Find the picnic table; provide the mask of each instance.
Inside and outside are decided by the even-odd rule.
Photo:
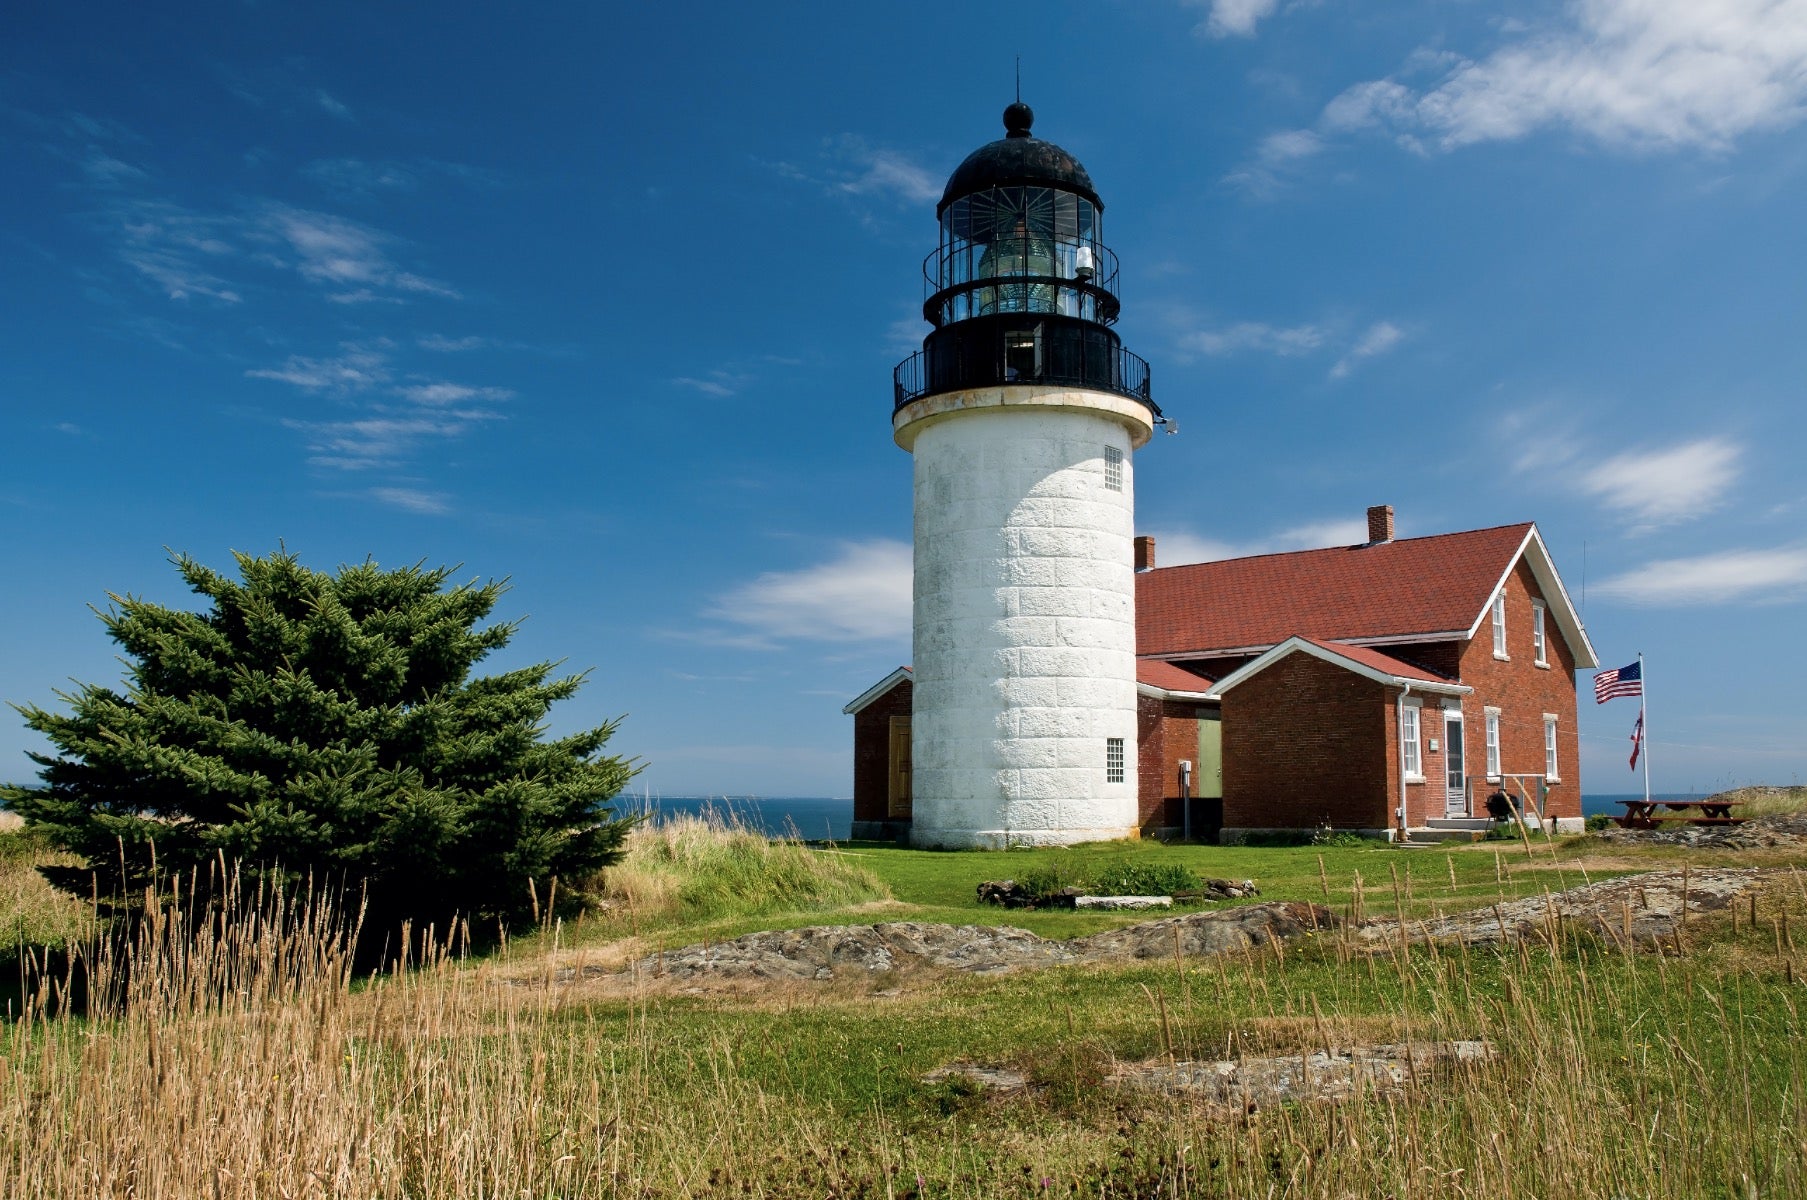
[[[1679,821],[1695,825],[1726,825],[1743,823],[1744,819],[1731,813],[1742,801],[1707,798],[1698,799],[1664,800],[1636,798],[1619,802],[1627,811],[1613,819],[1623,828],[1648,829],[1658,828],[1664,821]]]

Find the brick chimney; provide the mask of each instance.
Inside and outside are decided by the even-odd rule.
[[[1370,545],[1391,542],[1394,538],[1394,511],[1392,505],[1378,505],[1367,508],[1368,536]]]
[[[1138,572],[1153,570],[1156,564],[1155,551],[1155,539],[1151,536],[1143,536],[1134,537],[1134,569]]]

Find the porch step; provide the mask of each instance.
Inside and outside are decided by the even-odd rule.
[[[1445,842],[1467,842],[1481,840],[1484,835],[1495,823],[1486,817],[1438,817],[1427,819],[1426,826],[1410,828],[1409,833],[1410,844],[1429,844]]]

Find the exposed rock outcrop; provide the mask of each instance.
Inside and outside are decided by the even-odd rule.
[[[1185,915],[1065,941],[1047,939],[1016,927],[895,922],[855,926],[820,926],[749,934],[729,941],[693,945],[644,958],[630,969],[640,974],[680,979],[713,978],[830,979],[845,971],[880,972],[914,965],[979,973],[1062,963],[1171,956],[1176,952],[1197,956],[1246,949],[1333,925],[1336,919],[1326,908],[1284,901]]]

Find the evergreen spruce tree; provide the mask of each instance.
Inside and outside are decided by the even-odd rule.
[[[171,560],[192,590],[212,603],[209,611],[183,611],[119,595],[100,617],[129,662],[123,690],[88,684],[66,695],[67,714],[16,705],[58,753],[37,755],[41,787],[7,789],[10,806],[87,866],[46,873],[69,890],[130,897],[152,882],[223,857],[257,869],[367,889],[377,919],[519,918],[554,876],[576,880],[617,858],[629,822],[615,818],[608,805],[638,768],[601,752],[618,722],[555,740],[544,737],[549,708],[578,690],[582,676],[553,677],[553,662],[473,679],[472,668],[511,639],[516,623],[482,626],[506,583],[447,585],[450,568],[385,570],[370,562],[319,574],[285,552],[260,558],[237,554],[238,581],[180,555]]]

